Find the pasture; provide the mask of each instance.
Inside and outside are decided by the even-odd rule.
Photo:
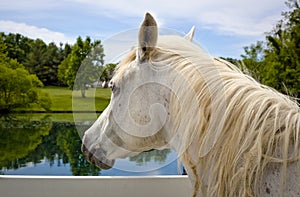
[[[74,95],[74,98],[73,96],[74,102],[75,102],[79,104],[81,108],[81,111],[90,111],[92,108],[94,104],[97,111],[103,111],[108,104],[110,99],[110,95],[111,93],[110,89],[104,89],[96,88],[98,89],[90,88],[86,91],[86,98],[82,98],[80,92],[81,91],[75,91],[71,90],[66,87],[60,87],[48,86],[46,87],[40,88],[41,91],[49,94],[50,97],[52,102],[51,111],[68,112],[69,112],[73,110],[72,105],[72,91]],[[34,105],[30,108],[26,109],[26,111],[46,111],[36,105]]]

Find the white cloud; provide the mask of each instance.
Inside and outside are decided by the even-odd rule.
[[[120,18],[129,16],[142,18],[145,12],[149,11],[158,17],[162,21],[167,21],[166,24],[171,22],[174,24],[184,20],[194,22],[198,25],[215,30],[223,34],[243,35],[250,36],[257,36],[269,31],[280,18],[281,11],[285,8],[283,1],[265,0],[228,0],[224,1],[214,0],[187,0],[183,1],[175,0],[155,0],[151,1],[131,0],[130,2],[121,0],[100,1],[92,0],[74,0],[86,6],[91,6],[91,9],[95,9],[100,14],[112,17]]]
[[[58,44],[59,42],[66,43],[66,42],[71,44],[74,43],[75,39],[73,38],[68,37],[62,33],[49,30],[49,29],[28,25],[24,23],[19,23],[12,21],[4,20],[0,20],[0,31],[4,32],[19,33],[30,38],[36,39],[37,38],[42,39],[43,41],[47,43],[54,42]]]
[[[63,0],[58,1],[56,0],[26,0],[28,1],[20,0],[9,0],[5,1],[0,1],[0,10],[20,10],[20,9],[24,10],[24,9],[28,10],[45,9],[49,9],[55,7],[60,6]]]

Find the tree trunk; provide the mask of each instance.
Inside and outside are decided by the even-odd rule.
[[[85,93],[85,88],[82,88],[81,91],[82,98],[86,98]]]

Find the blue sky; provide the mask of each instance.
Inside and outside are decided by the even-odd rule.
[[[281,12],[287,9],[283,0],[186,0],[182,1],[176,0],[154,0],[150,1],[136,0],[125,1],[121,0],[49,0],[1,0],[0,5],[0,32],[8,32],[19,33],[32,38],[40,38],[48,43],[53,41],[57,43],[62,42],[74,43],[76,37],[80,36],[84,37],[89,36],[94,39],[106,40],[122,31],[138,28],[143,19],[145,13],[149,12],[154,15],[160,27],[165,28],[170,28],[180,32],[188,32],[192,26],[196,26],[195,40],[199,43],[211,54],[215,56],[230,57],[239,58],[243,51],[243,47],[264,39],[265,33],[270,31],[281,17]]]

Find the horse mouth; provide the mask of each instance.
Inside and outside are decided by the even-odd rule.
[[[89,162],[101,169],[107,170],[108,169],[112,168],[115,162],[115,160],[110,160],[105,157],[103,153],[102,155],[102,151],[100,151],[100,154],[95,155],[96,151],[89,151],[87,147],[83,144],[81,149],[83,153],[86,157]]]

